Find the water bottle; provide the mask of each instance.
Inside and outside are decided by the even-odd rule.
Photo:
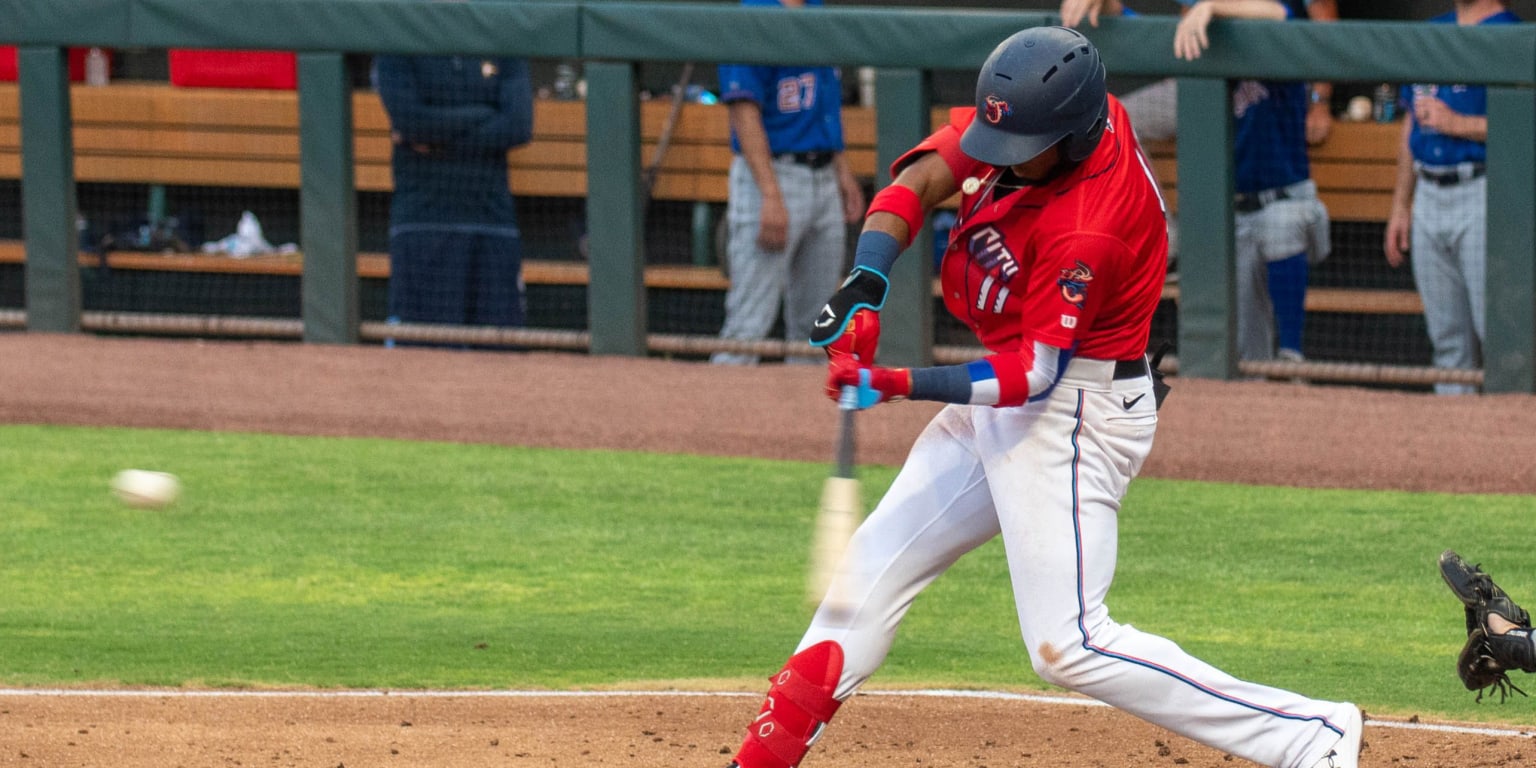
[[[95,86],[106,86],[110,80],[110,59],[104,50],[99,47],[92,47],[88,50],[85,60],[85,80],[88,85]]]
[[[1437,98],[1438,86],[1431,84],[1413,84],[1411,100],[1407,106],[1409,110],[1417,110],[1421,99]],[[1420,124],[1417,129],[1424,135],[1433,135],[1439,132],[1434,129]]]
[[[396,339],[392,336],[386,336],[383,342],[384,348],[391,349],[396,348],[397,344]],[[401,324],[401,319],[397,316],[388,316],[385,321],[386,325],[393,326],[397,326]]]
[[[874,67],[864,66],[857,69],[859,101],[861,107],[875,107],[877,71]]]
[[[574,67],[567,63],[562,63],[556,66],[555,80],[552,88],[554,98],[561,100],[574,100],[578,98],[576,87],[577,74]]]
[[[1390,84],[1384,83],[1375,88],[1373,103],[1373,116],[1377,123],[1390,123],[1396,119],[1397,114],[1396,91]]]

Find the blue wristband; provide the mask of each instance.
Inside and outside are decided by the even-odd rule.
[[[873,388],[871,371],[867,368],[859,370],[859,382],[856,388],[856,394],[854,399],[854,405],[857,410],[866,410],[882,402],[883,393]]]
[[[861,233],[857,241],[854,259],[854,268],[864,267],[872,270],[882,276],[889,275],[892,266],[900,253],[901,247],[896,238],[886,233],[872,230]]]

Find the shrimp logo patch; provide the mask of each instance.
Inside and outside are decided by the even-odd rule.
[[[1088,284],[1095,278],[1089,266],[1078,260],[1074,267],[1062,269],[1057,283],[1061,290],[1062,299],[1076,307],[1082,308],[1087,297]]]
[[[994,95],[988,95],[985,99],[985,107],[984,118],[990,123],[995,125],[1013,113],[1013,108],[1008,102]]]

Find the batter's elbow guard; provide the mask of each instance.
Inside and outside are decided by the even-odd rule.
[[[841,646],[833,641],[823,641],[792,656],[782,670],[771,678],[772,683],[762,708],[749,727],[747,735],[733,762],[741,768],[796,768],[842,703],[833,696],[842,677],[844,658]]]

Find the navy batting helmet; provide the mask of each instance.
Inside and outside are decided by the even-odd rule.
[[[1027,28],[1002,41],[988,57],[979,74],[976,92],[977,116],[961,137],[961,148],[967,155],[995,166],[1011,166],[1027,162],[1064,140],[1065,157],[1074,163],[1083,160],[1099,145],[1108,115],[1104,67],[1097,49],[1080,32],[1060,26]]]

